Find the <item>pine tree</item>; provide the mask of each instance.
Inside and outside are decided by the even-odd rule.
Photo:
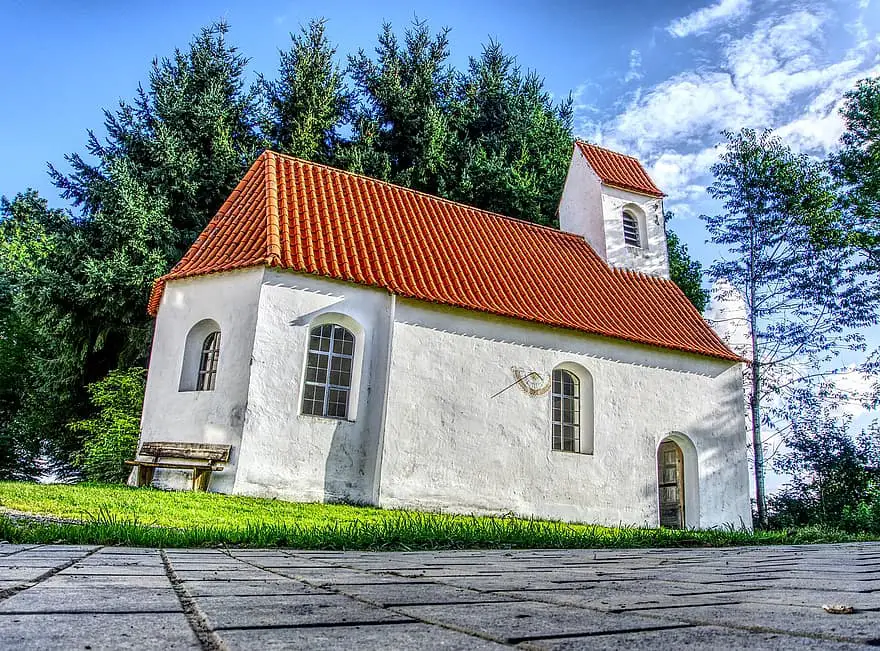
[[[269,81],[260,76],[259,87],[264,106],[261,127],[270,147],[274,150],[309,160],[327,163],[332,161],[341,139],[340,130],[350,110],[351,99],[345,86],[343,72],[335,61],[336,49],[330,45],[325,33],[326,20],[313,20],[296,35],[291,34],[291,44],[289,50],[280,52],[280,61],[277,80]]]

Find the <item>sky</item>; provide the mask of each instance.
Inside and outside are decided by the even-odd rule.
[[[37,188],[55,206],[65,206],[46,174],[47,161],[66,171],[64,154],[83,150],[89,128],[102,135],[103,110],[133,97],[138,84],[146,80],[152,58],[170,55],[202,27],[222,18],[230,24],[229,39],[250,59],[249,74],[275,74],[279,50],[289,45],[289,33],[314,18],[326,18],[328,35],[342,55],[364,49],[372,52],[382,23],[389,20],[399,32],[417,16],[433,28],[450,27],[451,64],[461,67],[491,39],[498,41],[524,68],[537,70],[555,98],[573,97],[576,135],[638,157],[667,196],[666,207],[677,213],[672,225],[697,259],[708,265],[720,252],[706,243],[708,236],[698,216],[718,210],[706,194],[723,129],[772,128],[797,150],[821,157],[833,150],[843,127],[838,114],[842,96],[861,78],[880,75],[880,0],[673,0],[662,2],[571,0],[445,0],[387,0],[383,2],[194,0],[183,2],[149,2],[0,0],[0,195],[11,197],[29,187]]]

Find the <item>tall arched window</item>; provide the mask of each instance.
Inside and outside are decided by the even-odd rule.
[[[555,369],[552,375],[552,450],[575,452],[581,452],[580,419],[581,408],[580,401],[580,382],[576,375],[565,369]]]
[[[623,227],[625,244],[627,245],[641,248],[641,241],[639,220],[632,212],[625,210],[623,212]]]
[[[302,414],[343,419],[347,418],[352,379],[355,342],[355,337],[350,331],[336,324],[323,324],[311,329],[303,394]]]
[[[220,342],[221,335],[220,331],[214,331],[207,335],[202,344],[196,387],[196,391],[214,391],[219,358]]]

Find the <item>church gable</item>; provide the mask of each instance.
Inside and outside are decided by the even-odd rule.
[[[157,312],[165,283],[170,280],[256,266],[269,266],[383,288],[397,295],[735,361],[739,360],[706,324],[681,291],[669,280],[611,268],[581,236],[534,225],[351,173],[266,151],[260,156],[179,264],[156,282],[150,304],[151,314]]]

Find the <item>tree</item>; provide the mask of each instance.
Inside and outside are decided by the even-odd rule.
[[[458,72],[448,66],[448,29],[432,35],[425,22],[416,22],[406,31],[403,44],[399,43],[389,23],[383,26],[375,61],[362,51],[349,59],[349,71],[359,98],[352,115],[353,138],[339,151],[338,166],[488,210],[546,225],[557,225],[556,212],[573,145],[571,99],[554,105],[536,72],[523,73],[514,60],[494,41],[485,47],[480,57],[471,58],[467,72]]]
[[[90,399],[97,412],[94,417],[71,423],[70,428],[85,435],[82,452],[75,457],[75,462],[87,480],[106,482],[123,482],[129,473],[123,462],[134,457],[138,440],[145,387],[146,369],[136,367],[123,370],[113,370],[105,378],[88,386]]]
[[[709,298],[709,294],[703,287],[703,269],[701,263],[690,256],[687,246],[681,241],[676,233],[669,228],[669,223],[674,217],[674,213],[667,211],[664,215],[664,224],[667,240],[670,276],[671,280],[677,285],[701,313],[705,311]]]
[[[374,61],[361,50],[349,59],[348,71],[359,99],[353,109],[351,118],[354,134],[348,146],[340,152],[340,163],[348,169],[433,194],[443,194],[445,188],[442,182],[453,137],[450,121],[454,96],[454,70],[445,63],[449,56],[447,28],[432,36],[425,22],[416,21],[405,33],[404,44],[400,44],[389,23],[383,25]]]
[[[558,226],[556,213],[572,152],[572,106],[571,97],[555,105],[548,92],[543,89],[543,80],[533,71],[523,73],[515,58],[505,53],[499,43],[492,41],[484,48],[480,57],[470,59],[468,70],[456,78],[456,100],[453,105],[455,137],[450,148],[449,174],[443,184],[450,198],[493,211],[545,225]]]
[[[787,400],[786,409],[792,427],[786,438],[786,452],[774,462],[776,469],[791,476],[791,481],[769,502],[776,526],[824,525],[853,530],[880,532],[880,520],[860,518],[856,515],[859,511],[872,511],[875,507],[870,496],[873,489],[880,487],[875,474],[880,466],[880,430],[875,425],[855,436],[851,432],[851,417],[837,414],[835,409],[838,398],[830,385],[802,387]]]
[[[811,235],[839,219],[835,209],[835,190],[822,165],[802,155],[796,155],[769,131],[758,134],[746,128],[738,133],[725,132],[728,147],[712,170],[715,177],[708,194],[722,202],[724,213],[704,218],[713,243],[726,247],[730,258],[714,263],[708,272],[714,280],[726,279],[744,301],[750,342],[748,354],[751,361],[748,390],[757,503],[757,524],[766,523],[764,443],[761,426],[772,424],[769,414],[762,411],[769,401],[798,386],[802,379],[827,372],[827,364],[840,350],[860,345],[860,337],[850,329],[865,321],[866,313],[856,309],[857,289],[854,279],[845,274],[845,255],[835,248],[820,246]]]
[[[105,110],[106,140],[102,142],[90,131],[87,148],[89,160],[77,153],[67,157],[73,172],[64,175],[53,167],[49,170],[55,183],[82,213],[59,230],[58,243],[43,262],[40,272],[25,291],[41,329],[54,344],[47,365],[53,368],[55,400],[70,405],[66,418],[46,428],[62,443],[55,451],[57,457],[68,463],[82,446],[82,435],[64,426],[68,419],[83,419],[90,411],[84,386],[105,377],[110,370],[145,363],[152,326],[145,309],[152,282],[178,261],[234,187],[259,150],[254,95],[244,87],[245,59],[225,41],[226,25],[221,23],[202,30],[185,51],[176,50],[172,58],[153,62],[147,89],[139,88],[133,104],[123,102],[114,113]]]
[[[848,219],[839,222],[842,243],[857,249],[862,257],[859,272],[876,277],[880,270],[880,77],[861,80],[854,89],[847,93],[841,113],[845,126],[841,139],[841,148],[829,161],[832,172],[842,184],[844,191],[842,196]]]
[[[351,100],[345,86],[343,72],[335,62],[336,49],[331,46],[325,35],[326,20],[314,20],[301,29],[299,36],[291,34],[291,47],[286,51],[280,52],[280,62],[277,81],[269,81],[261,76],[258,84],[264,105],[261,127],[272,149],[305,159],[326,163],[331,162],[341,139],[339,131],[349,112]]]
[[[30,189],[9,201],[4,197],[0,202],[0,478],[15,479],[33,478],[41,472],[38,462],[39,455],[53,448],[46,445],[45,435],[70,406],[66,396],[56,396],[59,369],[53,362],[54,352],[64,344],[53,340],[53,330],[41,317],[40,309],[31,299],[44,274],[46,262],[62,244],[71,227],[69,215],[63,211],[49,209],[46,201]]]

